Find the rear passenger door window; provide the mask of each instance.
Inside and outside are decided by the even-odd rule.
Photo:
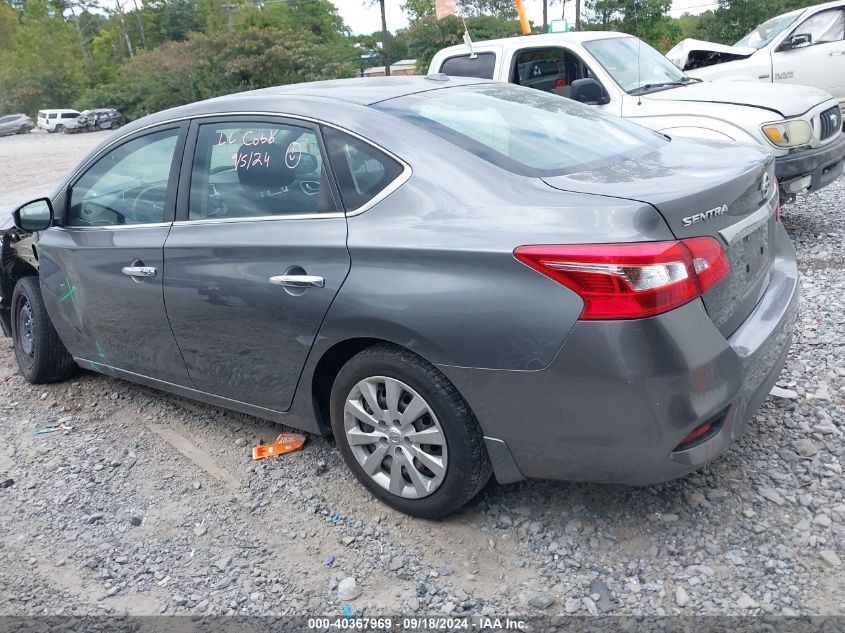
[[[444,74],[452,76],[474,77],[484,79],[493,79],[496,57],[495,53],[489,52],[485,53],[479,53],[474,56],[468,54],[451,57],[445,60],[440,70]]]
[[[334,128],[325,127],[323,133],[329,155],[339,186],[341,198],[347,211],[357,210],[373,201],[378,196],[383,196],[393,190],[405,170],[404,165],[369,143]]]
[[[188,220],[196,220],[307,215],[337,211],[329,184],[322,151],[316,131],[308,127],[280,122],[227,122],[199,124],[193,162],[189,199]]]
[[[519,52],[515,55],[510,81],[515,84],[540,90],[566,97],[570,97],[571,85],[576,79],[595,78],[588,66],[575,54],[561,47],[549,47],[527,49]]]

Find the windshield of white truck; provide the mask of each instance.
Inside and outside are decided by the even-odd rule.
[[[624,91],[630,94],[643,94],[686,84],[696,80],[687,76],[666,58],[649,45],[633,37],[613,37],[585,42],[584,46]]]
[[[750,47],[758,50],[764,47],[793,23],[797,19],[801,12],[799,11],[778,16],[769,20],[758,26],[735,44],[735,46],[742,47]]]

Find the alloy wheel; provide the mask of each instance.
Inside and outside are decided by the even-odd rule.
[[[442,484],[448,468],[448,454],[444,430],[428,403],[408,385],[396,379],[382,376],[372,376],[359,381],[348,394],[344,407],[344,430],[351,452],[365,473],[376,483],[393,494],[404,498],[415,499],[429,496]]]

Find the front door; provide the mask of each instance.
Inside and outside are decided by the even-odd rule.
[[[807,45],[789,50],[781,50],[782,45],[772,53],[773,81],[811,86],[823,89],[839,100],[840,107],[845,108],[845,7],[838,7],[818,12],[804,20],[790,32],[790,36],[801,35],[809,35],[812,41]]]
[[[42,291],[48,312],[69,352],[86,367],[111,373],[114,368],[183,385],[189,384],[186,369],[169,326],[163,300],[163,246],[172,222],[179,162],[186,129],[177,125],[136,135],[100,156],[76,179],[57,203],[64,211],[60,224],[42,233],[38,245],[39,269]]]
[[[195,387],[205,392],[276,411],[288,410],[304,363],[323,319],[351,264],[346,245],[347,227],[328,176],[318,128],[302,121],[256,116],[202,120],[192,124],[180,186],[177,219],[165,243],[165,301],[170,322]]]

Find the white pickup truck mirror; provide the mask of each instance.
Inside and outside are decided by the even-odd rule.
[[[589,105],[603,105],[610,102],[610,97],[600,82],[592,78],[586,78],[573,81],[571,85],[570,98],[576,101]]]
[[[806,47],[812,44],[812,35],[808,33],[804,34],[793,34],[783,42],[779,48],[779,50],[789,50]]]

